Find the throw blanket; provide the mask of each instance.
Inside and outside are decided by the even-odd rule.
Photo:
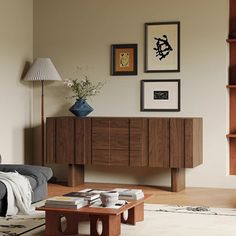
[[[16,172],[0,172],[0,181],[5,184],[5,185],[7,189],[7,196],[8,204],[7,211],[6,215],[9,216],[15,215],[18,213],[25,214],[29,214],[34,210],[31,206],[31,193],[32,191],[31,186],[28,179],[22,175]]]

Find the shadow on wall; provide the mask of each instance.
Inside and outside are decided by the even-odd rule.
[[[26,74],[30,68],[31,64],[30,62],[26,61],[21,75],[21,80],[22,82]]]
[[[41,125],[38,125],[31,128],[25,128],[24,131],[24,163],[27,164],[38,165],[42,165],[42,152],[41,129]],[[60,106],[58,106],[56,111],[53,112],[53,114],[45,114],[45,135],[44,139],[45,143],[45,158],[46,156],[46,117],[57,116],[69,116],[73,114],[71,113],[70,113],[68,109],[72,106],[71,100],[69,99],[65,99],[63,95],[63,97],[58,96],[63,88],[64,87],[58,86],[53,86],[49,82],[50,91],[44,91],[46,92],[45,97],[45,106],[47,106],[47,109],[51,110],[50,104],[55,104],[59,102]],[[51,109],[55,109],[54,105]],[[38,84],[35,85],[38,86]]]
[[[42,161],[41,136],[41,125],[31,128],[25,128],[24,131],[24,156],[25,158],[24,163],[30,165],[42,165]],[[46,166],[52,167],[54,175],[54,178],[58,179],[61,182],[67,182],[67,178],[68,170],[67,165],[60,164],[62,165],[56,164],[46,164]],[[45,158],[46,156],[46,144],[45,146]],[[46,142],[46,135],[45,137],[45,144]]]
[[[40,165],[42,165],[42,160],[41,155],[42,157],[41,146],[41,126],[35,126],[37,127],[29,128],[25,128],[24,131],[24,150],[25,164]]]

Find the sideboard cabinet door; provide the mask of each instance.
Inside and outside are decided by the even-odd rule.
[[[68,164],[79,164],[77,165],[91,164],[91,119],[86,117],[87,118],[67,117],[50,117],[46,119],[46,145],[47,163]]]
[[[202,163],[202,118],[171,118],[170,121],[170,168],[192,168]]]
[[[74,162],[74,144],[75,146],[74,139],[74,118],[70,117],[52,117],[46,119],[46,161],[47,163],[68,164],[73,164]]]
[[[170,131],[169,118],[149,118],[149,138],[148,136],[149,144],[149,167],[166,167],[168,168],[170,163],[169,154],[169,135]]]
[[[192,168],[198,165],[202,164],[203,160],[203,139],[202,141],[203,133],[203,123],[202,118],[186,118],[185,121],[185,168]]]
[[[110,121],[110,127],[109,125],[110,134],[109,132],[110,138],[110,147],[109,145],[110,151],[110,160],[109,164],[115,166],[129,166],[129,119],[127,118],[111,118]]]
[[[109,135],[110,131],[110,122],[109,118],[92,118],[91,126],[92,132],[92,165],[109,165],[110,153],[110,139]]]
[[[184,168],[185,166],[185,119],[179,118],[170,118],[170,167],[173,168]]]
[[[91,126],[92,132],[92,165],[103,165],[124,166],[129,166],[129,118],[92,118],[92,128]]]
[[[130,118],[130,166],[133,167],[137,167],[148,166],[148,119],[146,118]]]
[[[86,117],[87,118],[76,118],[75,121],[75,164],[83,164],[90,165],[91,163],[91,119]]]
[[[56,152],[55,159],[55,163],[66,164],[74,164],[74,149],[75,145],[74,132],[74,118],[70,117],[60,117],[56,118],[55,134],[56,138],[55,145],[55,154]]]

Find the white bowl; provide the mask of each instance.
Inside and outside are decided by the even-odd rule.
[[[119,196],[118,192],[116,191],[106,191],[108,192],[104,192],[100,193],[100,198],[103,206],[108,207],[113,206],[117,203]]]

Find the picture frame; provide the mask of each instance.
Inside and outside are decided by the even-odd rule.
[[[141,80],[141,111],[180,111],[180,80],[178,79],[175,79],[171,80]]]
[[[180,21],[174,21],[172,22],[165,22],[145,23],[145,72],[180,72]]]
[[[111,45],[111,75],[119,76],[126,75],[137,75],[137,71],[138,67],[137,64],[137,44],[113,44],[115,45]]]

